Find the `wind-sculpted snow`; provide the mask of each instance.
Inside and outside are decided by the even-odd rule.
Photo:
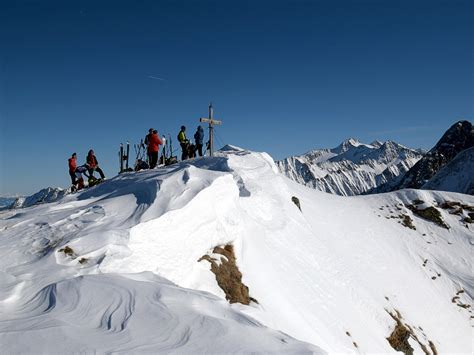
[[[182,288],[151,273],[124,274],[126,267],[116,273],[106,273],[106,266],[114,260],[122,260],[132,253],[141,258],[133,248],[133,231],[144,223],[172,215],[184,210],[209,189],[219,189],[221,179],[233,178],[225,173],[227,158],[196,161],[196,166],[184,163],[170,168],[136,174],[124,174],[83,192],[67,196],[60,201],[19,210],[4,211],[0,216],[0,303],[0,352],[6,353],[149,352],[291,352],[322,353],[317,347],[296,340],[280,332],[269,329],[250,317],[232,308],[226,301],[206,293]],[[180,255],[176,254],[168,259],[171,268]],[[206,251],[213,243],[209,241],[201,247]],[[143,259],[144,266],[151,255],[145,255]],[[200,266],[195,258],[192,263]],[[154,253],[155,244],[149,251]]]
[[[267,329],[251,318],[233,310],[223,301],[211,295],[181,288],[150,273],[130,275],[96,275],[80,276],[46,286],[27,302],[21,313],[3,312],[0,324],[0,337],[4,353],[91,353],[96,352],[147,353],[166,352],[197,353],[210,352],[215,353],[263,351],[317,352],[317,348],[297,341],[284,334]]]
[[[419,342],[409,339],[411,346],[418,352],[432,343],[439,353],[469,353],[471,349],[471,306],[474,293],[471,250],[474,243],[472,228],[468,218],[474,207],[474,196],[423,190],[406,190],[383,195],[344,197],[323,193],[293,182],[281,174],[270,156],[228,146],[212,158],[206,157],[155,170],[122,174],[86,191],[64,197],[58,201],[19,210],[3,211],[0,215],[0,347],[1,353],[154,352],[274,352],[387,353],[394,352],[387,340],[396,324],[388,312],[398,311],[404,324],[410,325]],[[249,305],[227,304],[207,261],[200,259],[216,246],[233,245],[238,268],[254,302]],[[435,209],[448,229],[442,227],[427,213]],[[301,211],[293,202],[293,196],[299,200]]]

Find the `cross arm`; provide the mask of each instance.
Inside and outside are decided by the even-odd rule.
[[[221,120],[217,120],[206,118],[200,118],[200,122],[206,123],[210,123],[212,125],[221,125],[222,123],[222,121]]]

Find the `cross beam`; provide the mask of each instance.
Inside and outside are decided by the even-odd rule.
[[[200,122],[209,124],[209,147],[210,155],[212,158],[213,154],[214,139],[213,135],[214,125],[221,125],[223,121],[219,120],[215,120],[213,117],[213,110],[212,103],[210,103],[209,107],[209,111],[208,118],[200,118]]]

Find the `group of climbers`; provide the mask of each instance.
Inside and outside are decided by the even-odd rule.
[[[88,178],[89,186],[93,186],[106,178],[99,164],[92,148],[88,153],[85,164],[77,166],[77,154],[75,153],[68,159],[69,171],[73,191],[79,190],[85,187],[83,174]],[[178,140],[182,150],[181,160],[184,160],[196,157],[196,152],[201,158],[203,155],[203,150],[204,132],[203,127],[199,125],[194,135],[194,144],[191,143],[186,136],[186,127],[182,125],[178,136]],[[144,143],[147,153],[149,169],[154,169],[158,163],[158,157],[160,149],[160,145],[166,146],[166,140],[164,136],[160,138],[156,129],[150,128],[145,138]],[[161,164],[167,164],[165,148],[163,148],[162,160]],[[94,170],[99,173],[100,179],[94,178]]]
[[[149,169],[154,169],[157,165],[160,148],[160,144],[164,146],[162,156],[160,160],[160,164],[166,164],[166,151],[165,153],[166,140],[164,136],[161,139],[156,129],[150,128],[144,140],[144,144],[147,148],[148,164]],[[186,127],[182,125],[178,137],[182,152],[181,160],[185,160],[196,156],[196,151],[201,158],[203,155],[202,147],[203,149],[204,132],[203,127],[199,125],[194,135],[195,144],[193,144],[186,138]]]
[[[195,144],[191,144],[191,142],[187,139],[186,134],[186,127],[182,125],[178,136],[178,140],[180,144],[182,152],[181,160],[185,160],[189,158],[192,158],[196,156],[196,151],[201,158],[203,155],[202,149],[203,145],[204,135],[204,131],[201,125],[199,125],[194,135]]]
[[[74,191],[82,189],[85,186],[84,181],[82,174],[84,174],[88,179],[89,186],[95,185],[106,178],[102,170],[99,166],[98,161],[95,155],[93,150],[91,148],[88,153],[85,164],[77,166],[77,154],[73,153],[71,157],[68,160],[69,174],[71,178],[72,186],[72,190]],[[98,172],[100,176],[100,180],[94,177],[94,171]]]

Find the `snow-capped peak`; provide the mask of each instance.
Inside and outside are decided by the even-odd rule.
[[[343,153],[347,151],[352,148],[360,146],[361,144],[358,139],[353,138],[349,138],[345,140],[340,144],[340,145],[333,149],[332,150],[334,153],[339,154]]]

